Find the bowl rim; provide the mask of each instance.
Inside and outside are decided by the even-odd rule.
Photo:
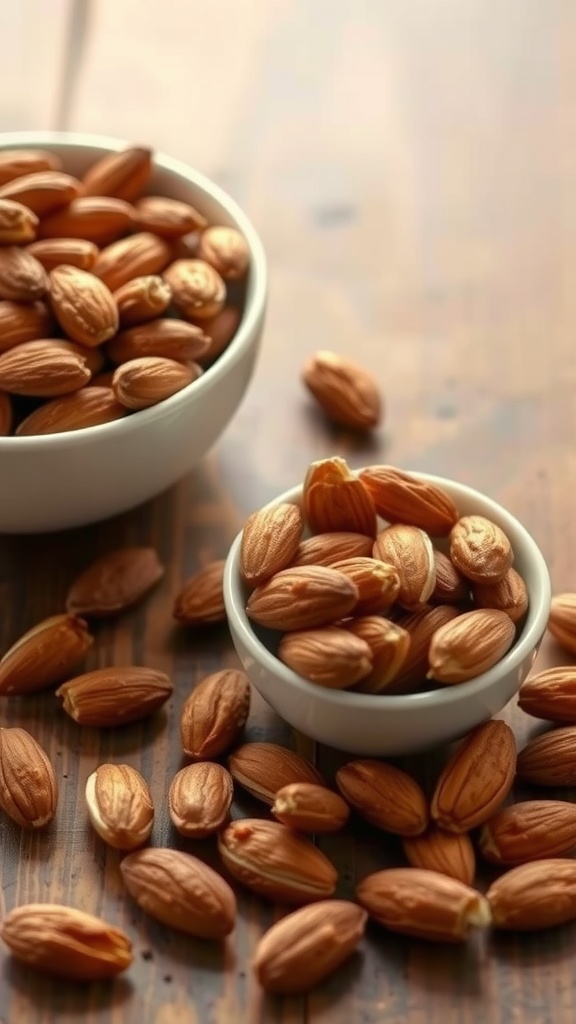
[[[160,169],[176,175],[199,189],[226,209],[227,213],[235,220],[247,240],[250,251],[250,281],[247,299],[239,326],[230,344],[207,370],[195,381],[157,405],[112,422],[60,433],[26,436],[0,437],[0,454],[74,447],[101,440],[104,435],[129,434],[170,417],[178,406],[213,389],[251,346],[262,322],[266,310],[268,273],[266,257],[261,239],[251,221],[238,204],[227,192],[205,175],[189,166],[184,161],[169,156],[159,150],[153,150],[154,165]],[[135,143],[122,138],[90,133],[28,130],[30,131],[0,133],[0,151],[10,148],[49,148],[55,146],[62,150],[71,150],[83,148],[99,149],[102,153],[121,150]]]
[[[510,531],[516,536],[516,548],[519,541],[533,565],[536,583],[529,592],[530,602],[527,618],[522,634],[515,644],[495,666],[471,680],[437,689],[411,694],[365,694],[323,687],[310,682],[285,665],[262,643],[253,630],[242,601],[242,584],[239,573],[239,561],[242,531],[234,539],[226,560],[224,575],[224,599],[228,621],[238,633],[254,661],[290,686],[303,698],[316,700],[344,710],[357,709],[394,713],[401,713],[411,710],[424,712],[432,708],[448,707],[463,700],[477,697],[518,667],[540,643],[547,624],[551,599],[551,581],[546,561],[534,538],[518,519],[503,506],[487,495],[455,480],[411,469],[410,474],[435,486],[453,489],[471,502],[479,501],[490,506],[495,510],[505,532]],[[281,502],[295,502],[302,494],[302,485],[297,485],[269,502],[265,507],[273,506]],[[363,466],[353,472],[361,472]]]

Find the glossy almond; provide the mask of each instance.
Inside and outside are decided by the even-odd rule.
[[[170,303],[172,295],[170,288],[159,275],[145,275],[131,279],[113,292],[118,309],[121,327],[125,329],[145,323],[161,316],[167,309]],[[131,354],[129,358],[144,354],[163,354],[158,352],[153,353],[138,351]]]
[[[576,667],[570,665],[552,668],[532,676],[523,683],[519,691],[518,700],[519,707],[525,712],[535,717],[559,723],[576,723]]]
[[[168,795],[169,814],[173,825],[180,834],[188,838],[200,840],[209,837],[223,828],[228,819],[233,796],[233,782],[230,774],[222,765],[211,762],[199,762],[187,766],[178,771],[171,782]]]
[[[445,684],[456,684],[478,676],[499,662],[514,643],[515,637],[515,625],[506,612],[489,609],[480,609],[465,613],[442,626],[435,632],[431,640],[428,657],[430,666],[428,677]]]
[[[48,272],[63,264],[73,266],[86,271],[91,271],[97,259],[99,250],[94,243],[81,238],[55,238],[51,239],[41,239],[28,245],[27,251],[35,257]]]
[[[569,859],[545,859],[519,866],[505,873],[492,883],[486,894],[491,910],[493,928],[520,931],[538,930],[560,925],[576,919],[576,861]]]
[[[50,272],[51,306],[55,316],[65,333],[73,340],[88,347],[98,346],[114,335],[118,328],[118,311],[112,295],[107,286],[91,273],[71,266],[62,265]]]
[[[86,783],[85,798],[90,821],[95,830],[108,845],[121,851],[131,851],[141,846],[149,840],[152,830],[154,818],[154,809],[148,785],[137,770],[127,764],[101,764],[89,777]]]
[[[525,582],[520,575],[514,568],[510,568],[504,577],[496,583],[488,584],[475,584],[472,588],[473,601],[478,608],[490,608],[504,611],[514,623],[519,622],[524,616],[528,608],[528,594]]]
[[[152,172],[152,154],[150,148],[133,146],[116,152],[106,154],[92,163],[82,177],[82,188],[84,196],[110,196],[130,202],[138,198],[145,189]]]
[[[118,401],[128,409],[134,411],[148,408],[170,397],[189,385],[202,373],[196,363],[183,364],[167,358],[147,356],[130,360],[117,368],[113,376],[112,387]]]
[[[66,598],[66,606],[68,611],[93,617],[103,617],[116,614],[131,606],[143,598],[146,593],[161,580],[164,574],[164,568],[155,549],[151,547],[128,547],[111,551],[99,557],[84,570],[71,585]]]
[[[336,869],[326,856],[308,840],[292,832],[279,823],[258,819],[243,819],[231,823],[218,837],[218,848],[224,865],[229,873],[239,882],[275,903],[304,904],[327,898],[334,894],[338,876]]]
[[[435,871],[456,879],[467,885],[472,885],[475,877],[475,856],[473,844],[467,833],[458,834],[446,832],[441,829],[433,827],[420,836],[404,839],[403,847],[406,858],[411,866]]]
[[[548,623],[548,630],[561,646],[572,654],[576,654],[576,593],[569,592],[553,595]]]
[[[344,623],[343,627],[368,644],[373,668],[353,687],[357,692],[368,693],[378,693],[386,690],[399,674],[406,662],[411,643],[410,634],[398,624],[380,616],[374,615],[352,619]]]
[[[181,363],[201,358],[210,343],[209,339],[200,327],[175,318],[159,318],[119,332],[109,344],[107,349],[110,359],[117,365],[136,359],[149,356],[167,358]]]
[[[372,498],[378,515],[389,523],[401,523],[421,528],[433,536],[447,535],[458,518],[458,511],[451,497],[440,488],[428,481],[390,466],[376,464],[360,472],[360,480]]]
[[[53,768],[44,750],[28,732],[21,728],[0,728],[0,809],[19,825],[26,828],[36,829],[47,825],[54,816],[57,804],[57,786]]]
[[[133,223],[133,208],[122,199],[104,196],[81,196],[66,207],[42,219],[38,229],[38,238],[78,238],[87,240],[99,246],[107,245],[129,231]]]
[[[218,314],[202,321],[203,330],[210,339],[210,346],[202,358],[203,365],[213,362],[230,344],[236,334],[242,319],[242,310],[236,306],[229,305],[223,308]]]
[[[70,676],[82,661],[93,643],[93,638],[89,633],[85,621],[73,615],[65,614],[50,617],[43,620],[25,633],[13,644],[0,660],[0,694],[15,695],[36,692],[51,686]]]
[[[81,187],[77,179],[61,171],[51,170],[42,170],[23,175],[5,184],[0,187],[0,198],[10,199],[22,204],[39,217],[43,217],[62,207],[67,205],[80,195]]]
[[[570,802],[557,800],[530,800],[520,802],[503,809],[483,825],[479,840],[479,848],[483,856],[493,864],[519,864],[544,858],[561,856],[576,847],[576,805]]]
[[[409,649],[400,670],[391,682],[390,693],[404,693],[430,688],[426,678],[429,667],[428,654],[432,637],[440,627],[453,620],[459,615],[459,610],[451,605],[440,605],[433,607],[427,607],[418,612],[398,618],[398,624],[409,636]]]
[[[430,598],[430,602],[437,605],[454,604],[460,604],[470,600],[470,584],[456,568],[448,556],[435,548],[434,553],[436,570],[435,579],[435,586]]]
[[[398,602],[408,610],[417,610],[426,604],[434,590],[436,569],[434,549],[427,533],[416,527],[399,524],[394,524],[384,529],[377,535],[373,550],[373,557],[396,568],[399,580]]]
[[[92,272],[106,284],[111,291],[115,291],[132,279],[139,276],[160,273],[171,260],[171,249],[164,240],[148,232],[139,232],[112,243],[100,251]]]
[[[40,301],[25,304],[8,300],[0,301],[0,352],[4,352],[22,343],[39,339],[46,339],[53,333],[54,323],[51,313],[45,303]]]
[[[374,536],[376,532],[376,512],[371,498],[356,475],[350,471],[345,460],[339,457],[333,457],[311,463],[305,477],[302,494],[302,504],[304,516],[313,534],[335,531],[352,532]]]
[[[292,562],[292,566],[317,565],[331,566],[336,562],[349,558],[362,557],[367,557],[371,555],[374,541],[372,537],[345,531],[337,531],[310,536],[300,543]]]
[[[304,782],[323,785],[324,781],[319,771],[309,762],[292,750],[270,742],[250,742],[239,747],[229,758],[229,768],[234,781],[238,783],[252,795],[263,802],[272,805],[278,790],[291,783]]]
[[[517,773],[521,779],[534,784],[544,786],[576,786],[576,726],[555,729],[534,738],[519,753],[517,763]]]
[[[210,562],[188,579],[176,597],[173,610],[173,617],[179,622],[187,626],[198,626],[217,623],[225,621],[226,615],[223,592],[223,579],[225,560],[221,559]]]
[[[50,170],[62,170],[62,162],[58,154],[46,150],[36,149],[20,149],[13,148],[0,150],[0,186],[21,176],[39,171]]]
[[[346,823],[350,813],[348,805],[338,794],[318,784],[307,782],[294,782],[280,788],[275,795],[271,813],[282,823],[293,830],[317,833],[327,833],[340,830]]]
[[[215,269],[203,260],[197,259],[181,259],[173,262],[164,272],[164,278],[172,289],[173,303],[182,315],[189,319],[205,320],[216,316],[223,308],[226,297],[226,286],[224,281]]]
[[[72,350],[66,351],[59,345],[48,342],[43,346],[34,341],[24,343],[14,347],[0,355],[0,388],[14,394],[37,397],[53,397],[77,391],[89,381],[91,375],[84,357]]]
[[[454,525],[450,533],[450,558],[462,574],[474,582],[483,584],[497,582],[505,576],[513,563],[513,552],[510,542],[500,527],[483,516],[477,515],[469,515],[461,518]]]
[[[491,720],[473,730],[459,746],[447,763],[438,780],[431,803],[431,816],[440,827],[451,832],[466,832],[488,820],[505,800],[513,784],[516,767],[516,750],[514,734],[507,724],[500,720]]]
[[[249,714],[251,693],[248,679],[244,672],[233,669],[223,669],[204,677],[195,687],[185,702],[180,716],[180,734],[184,753],[195,760],[201,760],[218,757],[234,744],[241,734]]]
[[[63,684],[56,690],[56,694],[62,701],[64,711],[78,723],[95,727],[113,727],[138,720],[156,712],[171,696],[173,688],[171,681],[164,673],[146,667],[132,666],[116,666],[95,670],[76,677]]]
[[[147,848],[130,854],[120,862],[120,871],[127,890],[143,911],[167,926],[202,939],[222,939],[234,929],[236,914],[236,899],[230,887],[224,879],[206,864],[190,854],[172,849],[158,848]]]
[[[291,564],[298,549],[304,526],[301,509],[295,504],[283,503],[265,507],[251,514],[244,525],[240,555],[240,569],[243,579],[251,586],[257,586],[278,572]]]
[[[176,239],[195,231],[204,229],[207,225],[206,218],[197,210],[189,204],[169,197],[149,195],[139,199],[135,204],[135,212],[136,222],[140,230],[150,231],[159,236],[168,239]]]
[[[57,398],[43,404],[21,422],[16,431],[17,436],[29,436],[58,433],[87,428],[114,421],[121,418],[127,414],[127,410],[117,402],[111,389],[87,386],[72,394]]]
[[[280,640],[277,653],[280,660],[295,672],[312,683],[331,689],[344,689],[353,686],[369,674],[373,666],[371,650],[366,641],[347,630],[334,626],[286,633]]]
[[[35,237],[38,218],[29,208],[13,200],[0,198],[0,245],[13,244],[22,245],[32,241]]]
[[[252,592],[247,603],[247,615],[254,621],[269,628],[287,631],[316,628],[333,622],[349,614],[355,606],[359,596],[357,587],[347,576],[329,567],[317,566],[305,566],[282,570]]]
[[[377,559],[362,557],[346,559],[333,563],[332,568],[343,573],[351,579],[358,588],[359,596],[354,611],[354,615],[366,616],[384,612],[389,610],[396,600],[400,591],[400,577],[395,567]]]
[[[380,422],[382,414],[382,403],[379,391],[374,377],[362,367],[345,357],[330,351],[323,350],[315,353],[305,364],[302,371],[302,380],[325,413],[336,424],[358,430],[365,430],[375,427]]]
[[[43,297],[48,289],[48,278],[41,264],[24,248],[12,245],[0,246],[0,300],[10,300],[16,302],[32,302]]]
[[[378,828],[403,836],[416,836],[425,831],[429,820],[429,811],[426,799],[419,785],[405,772],[387,763],[370,759],[351,761],[336,772],[336,783],[345,800],[366,820]]]

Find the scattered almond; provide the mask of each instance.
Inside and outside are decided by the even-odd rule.
[[[146,667],[128,666],[115,666],[95,670],[76,677],[61,685],[56,691],[56,696],[62,699],[64,709],[78,724],[96,727],[111,727],[132,722],[156,712],[170,698],[173,688],[172,683],[164,673]]]
[[[437,827],[432,827],[421,836],[403,839],[403,847],[406,858],[411,866],[431,870],[455,879],[469,886],[473,884],[475,873],[475,853],[470,837],[465,833],[448,833]]]
[[[250,742],[239,747],[229,758],[229,769],[234,781],[243,786],[251,795],[272,806],[277,792],[289,783],[302,782],[323,785],[324,781],[318,770],[309,762],[293,751],[277,744],[266,742]]]
[[[429,811],[426,799],[420,787],[408,774],[392,765],[377,760],[365,759],[349,762],[337,771],[336,780],[339,790],[345,799],[363,818],[376,827],[405,837],[419,835],[426,830],[429,819]]]
[[[533,784],[547,786],[576,786],[576,726],[553,729],[531,740],[518,755],[517,772],[520,778]]]
[[[569,859],[545,859],[522,865],[509,871],[493,882],[486,894],[492,914],[493,928],[519,931],[538,930],[563,924],[576,918],[576,861]]]
[[[284,786],[276,792],[271,811],[278,820],[289,828],[298,831],[311,832],[319,834],[337,831],[344,827],[349,817],[349,807],[339,795],[321,785],[308,782],[294,782]]]
[[[576,593],[562,593],[553,596],[551,606],[548,623],[548,630],[561,646],[572,654],[576,654]]]
[[[85,621],[73,615],[64,614],[47,618],[29,630],[5,653],[0,661],[0,694],[15,695],[36,692],[49,687],[70,676],[84,658],[93,643],[93,638],[89,633]]]
[[[225,621],[226,615],[223,592],[223,579],[225,559],[210,562],[190,578],[184,585],[177,596],[174,604],[173,617],[182,624],[188,626],[197,626],[218,623]]]
[[[26,828],[37,829],[46,825],[53,819],[57,804],[57,787],[53,768],[45,752],[35,739],[23,728],[0,728],[0,809],[19,825]]]
[[[86,784],[85,796],[89,818],[96,832],[111,847],[124,851],[134,850],[148,841],[152,831],[154,816],[154,810],[150,791],[145,781],[137,770],[127,764],[102,764],[89,777]]]
[[[126,547],[109,552],[99,557],[78,576],[69,589],[66,599],[67,611],[92,617],[105,617],[117,614],[141,600],[164,576],[164,567],[160,562],[156,550],[151,547]]]
[[[382,414],[382,403],[376,382],[371,374],[351,360],[330,351],[319,351],[307,361],[302,371],[302,380],[328,417],[336,424],[358,430],[367,430],[378,425]]]
[[[432,800],[431,816],[441,828],[453,832],[466,832],[488,820],[505,800],[513,784],[516,768],[516,750],[514,734],[507,724],[500,720],[491,720],[475,728],[458,747],[443,769],[436,786]]]
[[[230,774],[222,765],[211,762],[197,762],[178,771],[171,782],[168,795],[169,812],[173,825],[180,834],[188,838],[199,840],[215,834],[227,823],[233,796],[233,782]]]
[[[544,858],[561,856],[576,847],[576,805],[570,802],[555,800],[530,800],[517,803],[502,810],[484,824],[480,835],[479,844],[480,851],[488,861],[498,864],[519,864]]]
[[[527,679],[520,688],[518,698],[518,705],[524,712],[538,718],[560,723],[576,723],[576,666],[560,666],[543,671]]]
[[[250,707],[250,685],[246,673],[233,669],[224,669],[208,675],[197,684],[183,706],[180,721],[180,731],[182,744],[185,754],[197,761],[220,756],[238,739],[247,720]]]

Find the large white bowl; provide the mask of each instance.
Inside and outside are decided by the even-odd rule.
[[[228,620],[234,644],[250,680],[264,698],[284,720],[307,736],[341,750],[365,756],[392,756],[416,752],[460,737],[501,710],[519,688],[531,668],[547,623],[550,606],[550,579],[545,561],[535,541],[518,520],[501,506],[483,494],[456,482],[418,472],[418,477],[442,487],[453,499],[462,515],[476,513],[488,517],[503,529],[512,543],[516,567],[526,581],[530,603],[521,634],[513,647],[495,667],[467,682],[432,691],[402,696],[370,695],[328,689],[308,682],[277,659],[272,651],[275,635],[254,625],[247,617],[245,607],[248,594],[239,572],[241,534],[235,539],[227,559],[224,581],[224,593]],[[302,487],[295,487],[270,503],[300,502]]]
[[[34,437],[0,437],[0,532],[40,532],[82,525],[125,511],[157,495],[177,481],[206,454],[232,418],[244,394],[253,371],[264,321],[267,291],[266,258],[257,233],[238,205],[217,185],[181,162],[157,153],[150,191],[187,201],[201,210],[211,222],[236,226],[246,238],[250,249],[250,268],[244,314],[235,338],[217,361],[196,382],[159,405],[112,423],[67,433]],[[69,172],[80,175],[90,163],[106,152],[126,147],[125,140],[71,133],[23,133],[0,134],[0,149],[28,147],[47,148],[60,153]]]

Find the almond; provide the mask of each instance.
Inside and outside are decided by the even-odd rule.
[[[132,722],[154,713],[170,698],[173,688],[172,684],[165,674],[146,667],[128,666],[117,666],[95,670],[76,677],[61,685],[56,691],[56,696],[62,699],[64,711],[79,724],[97,727],[111,727]]]
[[[9,199],[0,199],[0,244],[16,244],[21,245],[32,241],[35,237],[38,219],[32,211],[22,204]]]
[[[473,730],[459,746],[446,764],[437,783],[432,800],[431,816],[441,828],[453,832],[466,832],[489,819],[505,800],[513,784],[516,767],[516,749],[513,731],[502,720],[491,720]]]
[[[548,623],[548,630],[561,646],[572,654],[576,654],[576,593],[561,593],[552,597],[551,608]]]
[[[51,296],[52,309],[61,327],[70,338],[79,343],[90,347],[99,345],[113,336],[118,328],[118,311],[110,290],[95,275],[71,266],[63,265],[52,270],[50,274]]]
[[[104,617],[119,613],[142,599],[164,576],[164,567],[160,562],[156,550],[151,547],[129,547],[115,550],[100,556],[80,574],[69,589],[66,600],[67,611],[94,617]]]
[[[145,274],[156,274],[165,268],[171,259],[171,251],[169,245],[162,239],[148,232],[140,232],[112,243],[100,251],[92,272],[113,292],[132,279]]]
[[[0,808],[21,827],[36,829],[45,826],[53,819],[57,804],[57,786],[52,766],[44,750],[28,732],[21,728],[0,728]]]
[[[164,278],[172,290],[173,304],[184,317],[191,319],[209,319],[217,315],[223,308],[226,297],[226,286],[224,281],[214,268],[201,259],[181,259],[173,262],[164,272]]]
[[[445,684],[456,684],[478,676],[499,662],[514,643],[515,637],[515,625],[505,612],[491,609],[481,609],[465,613],[442,626],[434,634],[430,643],[428,677]]]
[[[38,339],[48,338],[53,332],[54,322],[49,310],[43,302],[34,302],[26,305],[8,300],[0,301],[0,352],[4,352],[22,343]]]
[[[491,910],[493,928],[519,931],[536,930],[561,925],[576,918],[576,861],[569,859],[547,859],[525,864],[508,871],[492,884],[486,894]]]
[[[81,238],[53,238],[38,240],[27,246],[27,251],[36,258],[48,272],[63,264],[73,266],[86,271],[91,271],[97,259],[99,250],[94,243]]]
[[[322,785],[324,781],[318,770],[310,763],[291,750],[276,744],[267,742],[251,742],[241,746],[229,757],[229,769],[234,781],[238,783],[252,795],[265,803],[273,805],[277,791],[292,782],[305,782]]]
[[[531,677],[523,683],[519,691],[518,702],[520,708],[526,713],[538,718],[560,723],[576,723],[576,666],[563,666],[549,669]]]
[[[128,411],[117,402],[112,389],[87,386],[72,394],[57,398],[43,404],[21,422],[16,431],[17,436],[29,436],[58,433],[90,427],[114,421],[126,415]]]
[[[124,851],[134,850],[148,841],[152,831],[154,816],[154,809],[148,785],[137,770],[126,764],[102,764],[89,777],[86,784],[85,797],[90,821],[98,835],[111,847]]]
[[[366,642],[349,631],[335,626],[330,626],[311,630],[295,631],[285,634],[280,641],[278,648],[278,658],[295,672],[312,683],[332,689],[344,689],[357,683],[371,672],[373,664],[370,647]]]
[[[374,541],[372,537],[345,531],[336,531],[312,536],[301,542],[291,564],[295,566],[316,565],[332,566],[337,562],[356,557],[367,557],[371,555]]]
[[[152,320],[161,316],[167,309],[170,303],[172,295],[171,290],[159,275],[144,275],[127,282],[113,292],[119,313],[120,323],[123,328],[130,328]],[[158,352],[153,353],[138,351],[131,354],[130,358],[143,354],[163,354]]]
[[[302,380],[328,417],[336,424],[358,430],[366,430],[376,426],[380,422],[382,413],[382,404],[377,385],[372,375],[351,360],[330,351],[319,351],[307,361],[302,371]]]
[[[329,567],[317,566],[307,566],[285,569],[275,574],[272,578],[252,592],[247,604],[247,614],[252,620],[265,627],[286,631],[310,629],[328,624],[349,614],[355,606],[359,598],[358,588],[347,576]]]
[[[231,823],[218,837],[218,848],[225,867],[234,878],[255,892],[274,902],[292,904],[303,904],[333,896],[337,881],[337,871],[327,857],[308,840],[292,832],[279,823],[257,819],[243,819]]]
[[[19,177],[39,171],[50,170],[61,170],[62,164],[60,157],[56,153],[39,149],[8,149],[0,151],[0,186]]]
[[[343,573],[354,582],[358,589],[359,595],[358,601],[354,609],[354,615],[372,615],[385,612],[392,606],[399,594],[400,584],[399,574],[394,566],[373,558],[350,558],[333,563],[332,568]]]
[[[63,206],[67,205],[80,194],[81,186],[77,179],[68,174],[53,170],[44,170],[23,175],[5,184],[0,187],[0,198],[10,199],[21,203],[36,215],[43,217]]]
[[[520,778],[535,785],[554,786],[576,786],[576,726],[556,729],[538,736],[529,742],[518,755],[517,772]]]
[[[350,762],[336,772],[336,781],[343,798],[367,821],[378,828],[403,836],[416,836],[425,831],[429,820],[429,812],[426,799],[419,785],[405,772],[387,763],[369,759]]]
[[[82,180],[82,188],[84,196],[111,196],[131,202],[139,197],[145,189],[152,172],[152,154],[150,148],[133,146],[111,153],[107,153],[92,163],[84,174]]]
[[[5,653],[0,661],[0,694],[15,695],[36,692],[49,687],[69,676],[84,658],[93,643],[93,637],[89,634],[85,621],[73,615],[64,614],[45,619],[29,630]]]
[[[137,201],[135,205],[136,222],[140,230],[150,231],[161,237],[169,239],[176,239],[195,231],[204,229],[207,225],[206,218],[197,210],[189,204],[172,198],[161,196],[145,196]]]
[[[510,542],[502,530],[494,523],[481,515],[469,515],[461,518],[454,525],[450,533],[450,558],[460,572],[475,583],[495,583],[502,579],[507,573],[513,563],[513,553]]]
[[[53,345],[48,341],[40,346],[37,342],[25,342],[0,355],[0,388],[14,394],[38,397],[52,397],[77,391],[90,380],[90,371],[83,356],[72,350],[66,352],[58,345]]]
[[[112,977],[128,968],[132,962],[132,944],[123,932],[98,918],[71,907],[47,903],[21,905],[14,909],[5,917],[0,928],[0,935],[14,957],[26,964],[45,973],[74,980],[93,981]]]
[[[38,238],[82,238],[99,246],[109,244],[131,229],[133,222],[133,208],[122,199],[103,196],[81,196],[65,208],[42,219],[38,231]]]
[[[558,800],[531,800],[517,803],[501,811],[484,824],[479,838],[479,850],[488,861],[498,864],[519,864],[544,858],[561,856],[576,847],[576,804]]]
[[[56,350],[68,354],[72,353],[82,358],[91,374],[98,373],[102,370],[105,362],[103,352],[96,348],[89,348],[65,338],[52,337],[43,339],[36,339],[27,343],[26,351],[31,354],[36,353],[42,354],[46,352],[54,353]]]
[[[276,792],[271,811],[278,820],[289,828],[298,831],[312,832],[317,834],[333,832],[343,828],[349,818],[349,807],[340,796],[323,786],[308,782],[293,782],[284,786]]]
[[[236,334],[242,319],[242,310],[234,306],[227,306],[216,315],[202,321],[203,330],[211,340],[210,346],[202,359],[203,364],[211,363],[226,349]]]
[[[458,571],[448,556],[435,548],[434,552],[436,572],[435,577],[435,586],[429,601],[435,604],[459,604],[470,600],[470,584]]]
[[[528,607],[528,594],[525,582],[520,575],[514,568],[510,568],[504,577],[496,583],[480,584],[473,585],[472,592],[475,605],[480,608],[490,608],[504,611],[515,624],[524,617]]]
[[[379,533],[374,544],[373,553],[374,558],[396,567],[399,578],[398,602],[408,610],[416,610],[425,605],[434,590],[435,582],[435,555],[431,540],[424,531],[416,527],[399,524],[395,524],[386,528]]]
[[[233,796],[233,781],[228,771],[219,764],[210,762],[199,762],[183,768],[175,774],[170,785],[168,799],[170,817],[175,828],[182,835],[188,838],[200,840],[216,833],[227,823]]]
[[[171,359],[160,357],[141,357],[124,363],[118,367],[113,376],[112,386],[118,401],[128,409],[139,410],[148,408],[172,396],[195,381],[202,371],[195,363],[183,364]]]
[[[429,667],[428,654],[432,637],[440,627],[456,618],[459,614],[458,609],[451,605],[439,605],[435,607],[428,607],[399,619],[398,624],[409,635],[410,641],[408,652],[402,666],[388,688],[390,693],[405,693],[430,686],[426,682],[426,675]]]
[[[0,392],[0,436],[8,436],[11,432],[13,420],[13,412],[12,403],[9,395],[4,392]]]
[[[108,345],[108,354],[114,363],[119,364],[132,360],[150,356],[167,358],[179,362],[188,362],[202,357],[210,343],[210,339],[204,334],[202,329],[185,321],[171,318],[153,320],[119,332]]]
[[[365,911],[352,902],[331,899],[320,904],[302,907],[275,923],[259,940],[252,963],[260,985],[268,992],[289,995],[308,991],[335,971],[353,952],[364,933],[367,916]]]
[[[173,617],[179,622],[187,626],[197,626],[222,622],[226,620],[226,615],[223,592],[223,579],[225,559],[210,562],[190,578],[184,585],[177,596],[174,604]]]
[[[130,854],[121,861],[120,868],[123,880],[130,894],[143,911],[167,926],[203,939],[222,939],[233,930],[236,916],[236,899],[230,887],[224,879],[206,864],[189,854],[171,849],[157,848],[147,848]]]
[[[402,669],[406,661],[411,643],[409,633],[396,623],[379,616],[367,616],[344,622],[343,626],[355,636],[365,641],[370,649],[372,668],[353,688],[358,692],[375,694],[386,690]]]
[[[465,832],[460,834],[445,832],[438,828],[431,827],[426,833],[416,837],[404,839],[403,844],[404,852],[410,866],[431,870],[458,880],[467,885],[473,885],[475,873],[475,852],[470,838]]]
[[[22,302],[33,302],[43,296],[48,289],[48,278],[42,266],[26,249],[10,245],[0,248],[0,299]]]
[[[199,259],[204,260],[214,268],[224,280],[237,280],[244,277],[248,269],[250,258],[249,247],[244,237],[237,229],[228,226],[214,225],[205,228],[200,237],[197,254]]]
[[[410,867],[385,869],[369,876],[361,882],[356,891],[357,899],[373,919],[389,930],[421,939],[442,942],[465,942],[474,928],[487,928],[491,921],[490,908],[486,899],[479,892],[459,881],[434,871]]]
[[[220,757],[239,737],[249,715],[251,693],[248,679],[244,672],[233,669],[224,669],[208,675],[199,682],[187,699],[182,709],[180,721],[180,732],[184,754],[196,760]]]
[[[398,523],[418,527],[434,536],[447,535],[458,518],[458,511],[450,496],[440,488],[429,482],[390,466],[380,465],[367,468],[359,474],[360,480],[372,498],[378,515],[391,524]]]
[[[279,503],[259,510],[251,515],[246,522],[243,530],[240,557],[240,571],[244,580],[251,586],[257,586],[291,563],[298,549],[304,525],[300,507],[291,503]]]
[[[302,498],[303,512],[312,532],[317,533],[336,531],[354,532],[367,535],[376,536],[376,512],[371,498],[356,475],[351,473],[344,459],[337,457],[312,462],[307,472],[303,487]]]

